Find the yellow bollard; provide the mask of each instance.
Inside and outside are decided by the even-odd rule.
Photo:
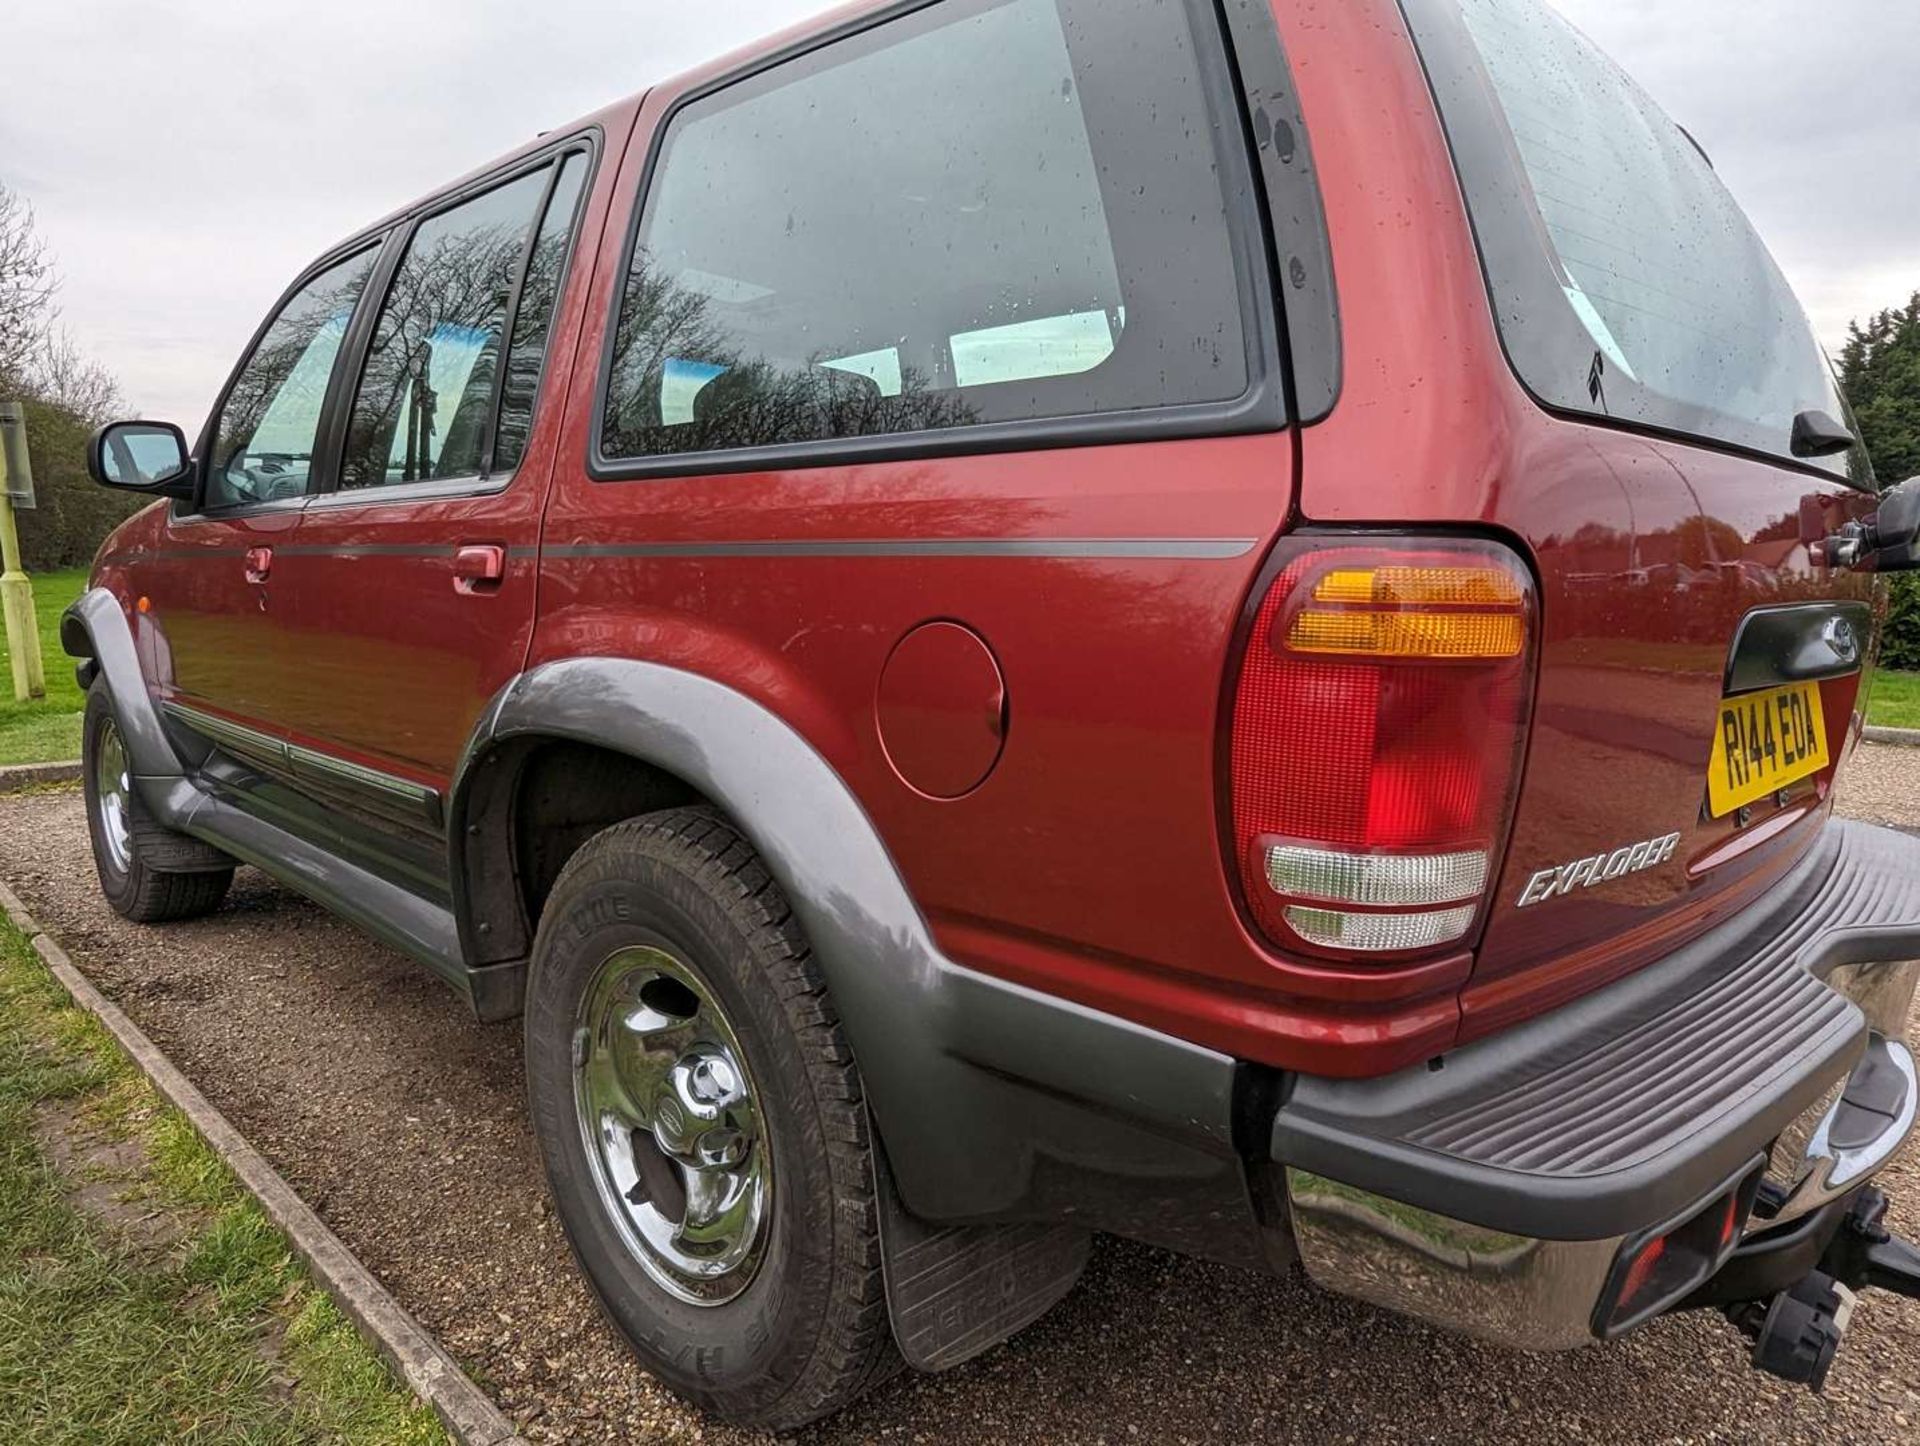
[[[15,699],[22,702],[45,697],[45,678],[31,582],[21,566],[15,515],[15,497],[32,507],[32,479],[25,434],[23,410],[18,402],[0,402],[0,566],[0,599],[10,657]]]

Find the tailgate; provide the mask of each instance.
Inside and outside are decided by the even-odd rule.
[[[1872,579],[1815,566],[1814,546],[1844,521],[1872,512],[1873,498],[1792,470],[1694,448],[1609,434],[1595,437],[1591,455],[1604,483],[1634,488],[1635,512],[1667,523],[1647,532],[1594,531],[1541,546],[1544,632],[1532,739],[1502,882],[1466,999],[1466,1036],[1473,1037],[1639,968],[1749,903],[1809,846],[1829,810],[1833,785],[1855,740],[1864,676],[1878,622]]]

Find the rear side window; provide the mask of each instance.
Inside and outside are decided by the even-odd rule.
[[[586,158],[575,152],[565,157],[557,186],[552,164],[530,172],[421,221],[411,238],[378,315],[350,415],[341,476],[342,489],[474,477],[517,465],[527,433]]]
[[[761,447],[1236,400],[1249,390],[1250,368],[1217,133],[1187,7],[1158,0],[948,0],[743,80],[681,108],[668,127],[635,243],[612,346],[600,445],[608,460]]]
[[[483,461],[488,471],[505,473],[518,466],[529,434],[551,326],[573,234],[575,218],[588,166],[588,155],[574,151],[561,159],[561,169],[530,254],[510,340],[493,456]]]
[[[1406,0],[1442,105],[1472,206],[1506,347],[1524,382],[1551,407],[1632,421],[1787,457],[1797,414],[1816,409],[1843,416],[1833,376],[1798,302],[1764,245],[1698,145],[1595,45],[1537,0]],[[1848,470],[1845,457],[1821,465]]]

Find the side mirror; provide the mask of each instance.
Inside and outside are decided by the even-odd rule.
[[[1880,499],[1880,511],[1874,515],[1874,532],[1879,532],[1881,547],[1912,547],[1915,538],[1920,538],[1920,476],[1912,476],[1894,488],[1889,488]]]
[[[1886,572],[1913,570],[1920,566],[1920,476],[1902,483],[1883,494],[1880,508],[1873,523],[1878,554],[1875,571]]]
[[[1831,564],[1865,572],[1890,573],[1920,569],[1920,477],[1913,478],[1884,492],[1877,515],[1864,523],[1850,523],[1837,535],[1827,540],[1826,553]]]
[[[193,493],[193,469],[183,431],[170,423],[139,421],[109,423],[94,434],[88,446],[88,469],[92,479],[103,486],[158,496],[190,499]]]

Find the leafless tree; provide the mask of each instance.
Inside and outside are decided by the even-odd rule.
[[[789,366],[742,353],[708,297],[684,286],[664,273],[642,249],[630,267],[615,346],[603,444],[609,456],[626,457],[952,428],[981,420],[968,400],[938,387],[922,371],[903,365],[898,391],[886,396],[871,379],[832,368],[823,353]],[[691,420],[668,424],[662,413],[665,377],[675,360],[697,363],[715,374],[700,390]]]
[[[40,400],[65,410],[96,427],[125,414],[125,405],[118,381],[101,363],[84,355],[64,327],[48,327],[24,367],[25,389]]]
[[[24,378],[31,356],[41,343],[51,318],[52,300],[58,284],[51,257],[37,233],[32,207],[16,192],[0,182],[0,379],[16,384]]]

